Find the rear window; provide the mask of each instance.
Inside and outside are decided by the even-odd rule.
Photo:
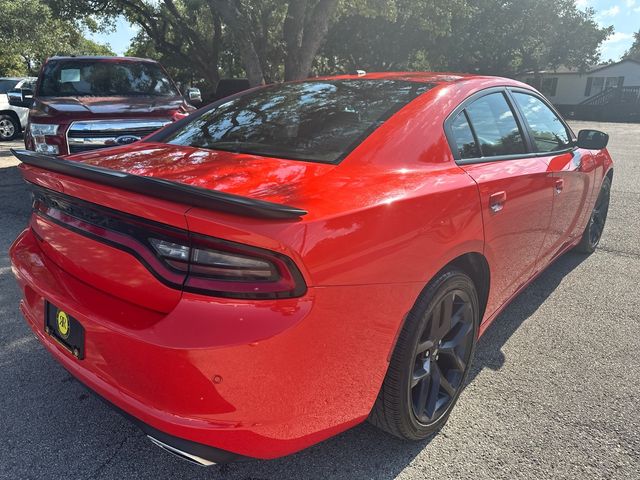
[[[486,157],[526,153],[523,138],[510,107],[502,93],[494,93],[482,97],[467,107],[466,111],[478,139],[482,156]]]
[[[249,92],[211,109],[161,140],[170,144],[267,156],[331,163],[339,162],[375,129],[399,109],[433,86],[428,84],[393,80],[361,80],[313,81],[276,85]]]

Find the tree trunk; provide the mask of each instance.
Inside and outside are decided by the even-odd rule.
[[[246,37],[242,39],[237,39],[239,42],[240,52],[243,59],[243,64],[247,77],[251,86],[265,85],[264,75],[261,64],[257,53],[252,41]]]
[[[337,5],[337,0],[319,0],[315,2],[308,0],[290,0],[288,7],[287,14],[283,28],[283,36],[286,47],[285,68],[285,81],[303,79],[308,76],[317,52],[326,36],[330,19]]]
[[[248,29],[250,24],[246,18],[244,18],[237,2],[230,0],[210,0],[212,7],[216,9],[222,19],[230,29],[235,40],[239,47],[247,77],[251,86],[263,85],[265,82],[261,64],[255,47],[253,41],[254,37]]]

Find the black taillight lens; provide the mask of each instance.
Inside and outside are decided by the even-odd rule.
[[[53,192],[40,188],[34,188],[34,212],[60,225],[96,240],[126,251],[137,257],[158,279],[169,286],[207,295],[237,298],[249,298],[260,299],[297,297],[306,293],[306,285],[300,271],[289,257],[272,251],[189,232]]]
[[[188,291],[240,298],[279,298],[300,296],[305,293],[306,287],[301,274],[293,262],[286,256],[270,251],[206,236],[191,234],[188,243],[180,243],[152,237],[148,239],[157,255],[171,267],[183,271],[187,274],[183,289]]]

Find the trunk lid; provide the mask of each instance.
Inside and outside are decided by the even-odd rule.
[[[171,145],[158,143],[141,142],[122,148],[115,148],[94,153],[75,155],[71,159],[91,165],[120,171],[137,175],[158,178],[196,187],[237,195],[254,199],[301,207],[313,192],[311,186],[317,179],[333,170],[335,165],[265,157],[255,155]]]

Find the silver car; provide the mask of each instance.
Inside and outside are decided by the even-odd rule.
[[[6,141],[14,139],[26,126],[29,110],[30,109],[22,106],[16,106],[9,103],[9,94],[19,92],[27,93],[32,92],[35,84],[36,78],[32,77],[15,77],[9,78],[5,77],[0,79],[0,141]]]

